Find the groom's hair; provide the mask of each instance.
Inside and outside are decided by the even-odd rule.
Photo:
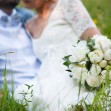
[[[0,0],[0,8],[12,9],[15,8],[18,4],[20,0]]]

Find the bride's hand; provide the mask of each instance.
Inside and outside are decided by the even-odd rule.
[[[93,35],[99,34],[100,35],[101,34],[99,30],[97,28],[93,27],[92,28],[88,28],[81,36],[81,39],[84,40],[85,38],[85,40],[89,38],[95,36]]]

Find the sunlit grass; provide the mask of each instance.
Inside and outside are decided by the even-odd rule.
[[[93,19],[93,20],[98,27],[102,33],[110,37],[111,39],[111,0],[83,0],[83,2],[90,14]],[[70,111],[83,111],[83,105],[86,111],[107,111],[106,109],[109,108],[109,110],[108,111],[111,111],[111,97],[110,93],[111,85],[110,87],[111,81],[105,86],[103,85],[101,89],[96,93],[92,104],[89,105],[85,103],[85,101],[80,102],[80,104],[76,106],[76,107],[72,105],[72,109],[67,110]],[[0,89],[0,111],[26,111],[25,107],[24,106],[19,104],[14,100],[13,93],[13,91],[11,95],[10,92],[8,90],[7,85],[6,78],[4,78],[4,83],[3,88]],[[6,75],[6,68],[3,73]]]
[[[2,88],[1,86],[0,89],[0,111],[26,111],[25,107],[23,105],[19,104],[14,100],[13,91],[11,92],[9,92],[8,87],[6,76],[7,74],[6,66],[3,72],[4,79],[3,84]],[[13,83],[12,84],[13,86]]]
[[[102,85],[100,89],[96,91],[89,91],[89,92],[86,97],[79,101],[77,105],[71,105],[71,106],[68,111],[111,111],[111,80],[109,80],[109,75],[107,75],[105,79],[105,81]],[[89,100],[88,98],[89,102],[87,102],[87,99],[89,95],[90,95],[91,92],[94,96],[93,98],[89,98]]]
[[[111,0],[82,0],[84,4],[89,12],[94,21],[102,33],[103,34],[104,34],[110,37],[111,39]]]

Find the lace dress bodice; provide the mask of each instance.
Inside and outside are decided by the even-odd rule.
[[[34,46],[34,50],[38,58],[42,61],[43,58],[48,54],[49,50],[54,49],[56,49],[56,47],[60,47],[69,48],[67,49],[71,48],[68,46],[71,46],[75,44],[80,37],[84,32],[87,29],[91,27],[95,27],[95,25],[91,19],[88,13],[83,5],[80,0],[59,0],[49,19],[47,25],[44,30],[40,38],[39,39],[35,39],[33,40]],[[65,51],[67,52],[66,49]]]

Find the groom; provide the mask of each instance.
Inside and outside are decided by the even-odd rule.
[[[11,91],[13,87],[12,83],[13,84],[14,82],[14,89],[19,85],[24,83],[35,77],[37,75],[39,67],[40,67],[40,63],[38,59],[35,56],[32,49],[32,45],[30,36],[25,29],[24,24],[21,22],[25,22],[23,19],[24,18],[20,12],[20,10],[15,8],[18,4],[20,0],[0,0],[0,86],[3,85],[4,78],[5,74],[3,73],[5,68],[6,68],[6,76],[9,90]],[[21,19],[21,16],[23,18]]]

